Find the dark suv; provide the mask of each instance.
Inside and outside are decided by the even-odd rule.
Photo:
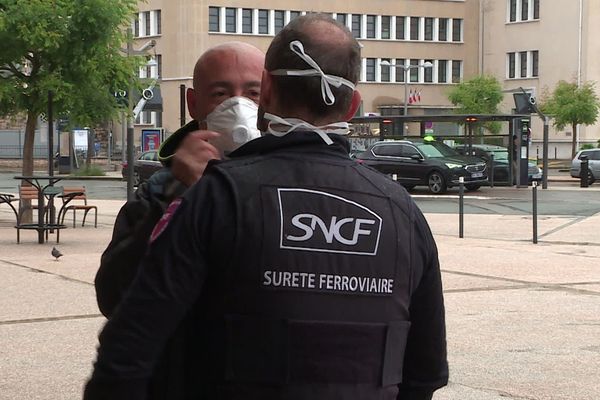
[[[359,162],[372,167],[381,172],[393,176],[409,190],[418,185],[426,185],[432,193],[443,193],[450,187],[458,185],[460,176],[464,178],[466,190],[476,190],[483,184],[487,184],[487,172],[485,162],[478,158],[461,155],[448,146],[441,142],[433,141],[403,141],[385,141],[377,142],[367,148],[364,152],[355,154],[354,158]]]

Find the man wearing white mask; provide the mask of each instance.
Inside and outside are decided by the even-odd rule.
[[[127,202],[120,211],[115,223],[112,240],[103,254],[95,282],[98,305],[102,313],[107,317],[111,316],[137,274],[139,263],[146,251],[152,232],[172,200],[182,195],[189,186],[199,179],[209,160],[221,158],[242,144],[261,135],[256,126],[261,74],[264,66],[264,53],[253,46],[240,42],[229,42],[209,49],[199,58],[194,68],[193,87],[187,91],[188,108],[193,120],[170,136],[159,149],[159,159],[165,166],[137,189],[134,200]],[[154,373],[148,388],[149,399],[176,399],[182,396],[182,377],[171,371],[184,361],[175,347],[184,343],[180,338],[171,343]]]
[[[347,122],[357,109],[360,97],[354,89],[360,74],[360,47],[347,28],[325,15],[311,14],[294,19],[276,35],[267,53],[261,88],[259,127],[266,134],[231,153],[228,161],[209,165],[201,180],[171,207],[170,219],[153,240],[135,284],[101,334],[97,362],[83,399],[145,399],[144,383],[166,339],[186,315],[194,315],[187,332],[193,339],[186,347],[195,361],[187,372],[197,378],[197,385],[189,388],[186,396],[193,399],[396,400],[428,400],[448,379],[442,286],[435,242],[423,216],[404,188],[389,178],[348,158]]]

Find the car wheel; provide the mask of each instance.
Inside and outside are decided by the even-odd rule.
[[[465,187],[468,191],[474,191],[478,190],[481,186],[480,184],[466,184]]]
[[[434,171],[429,175],[428,180],[428,186],[430,191],[435,194],[440,194],[446,192],[447,186],[445,180],[441,173]]]
[[[134,171],[133,178],[133,182],[134,186],[139,186],[141,182],[140,176],[139,173],[140,172]]]

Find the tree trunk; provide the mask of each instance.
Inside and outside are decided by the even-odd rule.
[[[28,111],[26,125],[24,142],[23,146],[22,171],[22,176],[28,176],[33,175],[34,163],[34,148],[35,130],[37,123],[38,114],[33,111]],[[31,222],[32,219],[31,200],[23,200],[21,205],[28,210],[22,215],[21,222]],[[23,181],[19,184],[30,186],[28,183]]]
[[[573,159],[574,158],[577,151],[577,123],[572,123],[572,150],[571,159]]]

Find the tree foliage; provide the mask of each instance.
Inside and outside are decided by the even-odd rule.
[[[553,125],[561,130],[568,126],[572,126],[572,158],[577,151],[577,139],[576,135],[577,129],[577,125],[581,124],[588,125],[594,124],[598,118],[600,104],[599,99],[595,91],[595,84],[592,82],[586,82],[578,87],[577,83],[572,83],[564,81],[559,81],[551,94],[547,90],[543,93],[540,109],[543,113],[552,116],[554,120]]]
[[[481,75],[458,84],[449,91],[448,98],[453,105],[457,106],[455,112],[459,114],[494,114],[498,113],[498,106],[501,102],[503,98],[502,88],[499,81],[495,77],[486,75]],[[496,122],[489,122],[482,125],[485,128],[489,130],[493,133],[498,133],[502,126]]]
[[[119,106],[113,94],[117,90],[127,89],[135,78],[137,69],[141,61],[138,57],[124,57],[120,50],[128,39],[124,27],[129,24],[137,5],[136,0],[0,0],[0,103],[0,116],[26,112],[28,120],[25,133],[23,174],[31,174],[33,167],[33,136],[38,116],[46,112],[48,91],[54,92],[54,113],[68,116],[72,124],[83,125],[94,125],[117,114]]]

